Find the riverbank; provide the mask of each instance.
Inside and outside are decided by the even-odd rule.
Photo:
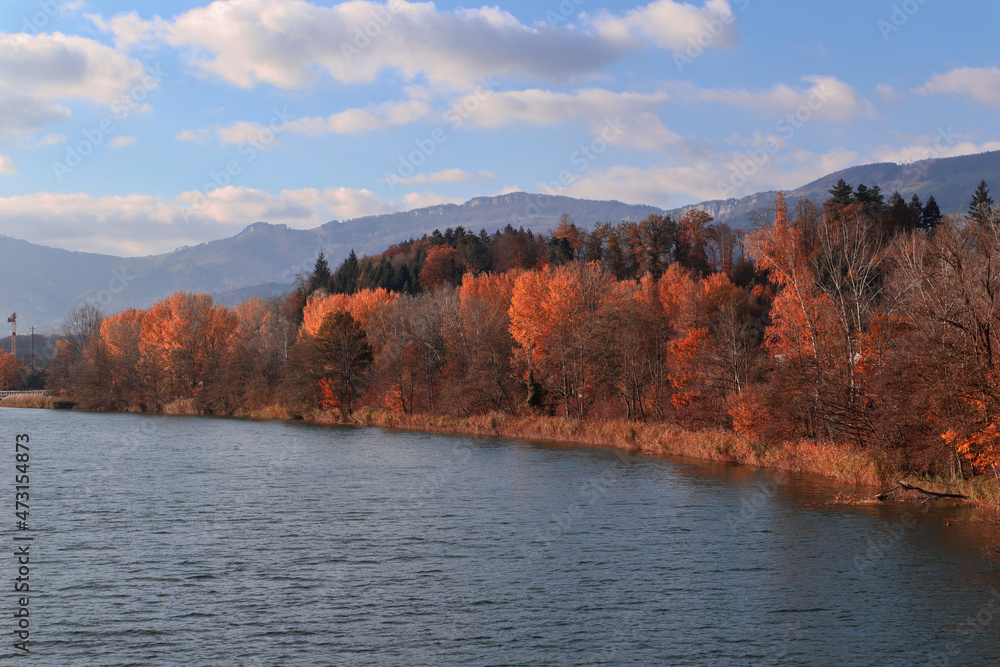
[[[0,399],[0,407],[30,409],[65,409],[73,407],[73,403],[69,401],[65,401],[49,395],[39,394],[23,394],[8,396]]]
[[[636,453],[657,456],[683,456],[711,461],[823,476],[843,483],[873,489],[870,494],[842,497],[841,501],[856,504],[878,502],[876,489],[894,488],[899,482],[910,483],[933,492],[964,495],[966,499],[952,499],[944,501],[976,507],[1000,514],[1000,480],[983,477],[955,482],[918,478],[900,473],[894,462],[876,452],[847,444],[802,440],[777,444],[762,444],[725,429],[688,430],[675,425],[620,421],[580,421],[554,417],[517,417],[501,414],[467,417],[403,414],[374,410],[358,410],[347,423],[363,426],[447,434],[502,437],[621,449]],[[893,491],[885,500],[925,501],[928,496],[906,489]],[[331,416],[317,420],[321,423],[344,423]]]
[[[847,444],[803,440],[775,444],[761,443],[724,429],[688,430],[676,425],[622,421],[582,421],[556,417],[534,416],[514,416],[497,413],[467,417],[424,414],[404,414],[382,410],[360,409],[344,421],[336,413],[317,411],[304,416],[306,421],[327,425],[350,425],[435,433],[546,441],[593,447],[615,448],[651,456],[682,456],[711,461],[823,476],[843,483],[871,489],[871,493],[841,497],[842,502],[856,503],[876,502],[877,491],[895,486],[901,481],[935,492],[965,495],[967,500],[948,501],[974,506],[1000,514],[1000,480],[982,477],[954,482],[909,476],[899,472],[898,463],[874,451]],[[72,407],[70,403],[47,396],[13,396],[0,401],[0,407],[56,409]],[[240,417],[258,420],[291,420],[294,414],[279,406],[271,406]],[[178,401],[166,406],[163,413],[174,415],[198,415],[192,401]],[[882,500],[922,500],[927,497],[915,491],[897,490]]]
[[[355,413],[352,422],[363,426],[482,436],[492,436],[556,442],[588,446],[616,448],[647,455],[673,455],[801,473],[818,474],[858,486],[881,487],[886,479],[882,463],[862,449],[831,444],[803,441],[774,446],[754,442],[734,432],[721,429],[690,431],[675,425],[621,421],[581,421],[555,417],[515,417],[499,414],[461,418],[429,415],[406,415],[381,411],[362,410]]]

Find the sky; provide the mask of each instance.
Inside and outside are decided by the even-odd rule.
[[[837,2],[738,0],[623,2],[608,0],[506,0],[493,6],[458,2],[250,0],[128,2],[115,0],[6,0],[0,13],[0,234],[61,248],[126,256],[153,254],[233,235],[257,220],[306,229],[328,222],[521,191],[671,207],[777,189],[792,189],[840,168],[874,162],[904,162],[1000,149],[996,112],[1000,109],[1000,3],[988,0],[844,0]]]

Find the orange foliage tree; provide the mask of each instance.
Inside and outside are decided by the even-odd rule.
[[[393,301],[397,296],[395,292],[390,292],[383,288],[363,289],[351,294],[332,294],[318,293],[309,298],[308,302],[303,311],[303,322],[299,335],[316,336],[323,321],[328,314],[336,312],[347,312],[365,328],[377,306]]]
[[[216,380],[238,324],[237,316],[228,309],[214,304],[211,296],[179,292],[149,308],[142,316],[140,352],[153,363],[156,376],[164,379],[168,399],[192,397],[199,388]]]
[[[7,352],[0,351],[0,389],[5,390],[19,389],[24,385],[21,376],[21,367],[19,362],[15,356]]]
[[[428,253],[419,277],[420,284],[423,290],[431,291],[443,284],[454,284],[456,274],[456,261],[457,249],[445,246],[439,246],[431,249]]]
[[[535,377],[542,379],[546,387],[558,396],[557,407],[565,415],[581,418],[595,398],[592,356],[599,321],[607,315],[614,279],[594,262],[584,266],[574,265],[546,268],[542,273],[525,273],[515,283],[511,301],[511,333],[525,355],[529,371],[529,385]],[[529,395],[538,389],[530,386]]]

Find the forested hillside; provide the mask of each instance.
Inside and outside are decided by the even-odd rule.
[[[402,243],[364,261],[353,256],[333,270],[320,255],[311,274],[289,298],[225,308],[207,296],[180,292],[147,310],[130,310],[108,317],[90,307],[74,311],[50,369],[50,389],[84,407],[111,410],[188,410],[217,414],[336,414],[346,420],[359,408],[407,413],[557,415],[577,420],[623,419],[674,423],[690,429],[722,426],[765,444],[807,438],[875,451],[889,469],[967,477],[996,473],[1000,455],[1000,302],[1000,217],[984,182],[976,192],[966,216],[943,219],[936,204],[839,181],[821,206],[804,199],[791,211],[779,194],[767,223],[750,233],[735,232],[699,211],[584,229],[565,216],[551,236],[509,227],[491,235],[453,228]]]

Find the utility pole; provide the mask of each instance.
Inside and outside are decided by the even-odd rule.
[[[7,321],[12,324],[11,350],[11,354],[16,357],[16,322],[17,316],[15,311],[8,319]]]
[[[34,332],[35,328],[33,325],[31,328],[31,357],[30,362],[31,372],[34,373]]]

